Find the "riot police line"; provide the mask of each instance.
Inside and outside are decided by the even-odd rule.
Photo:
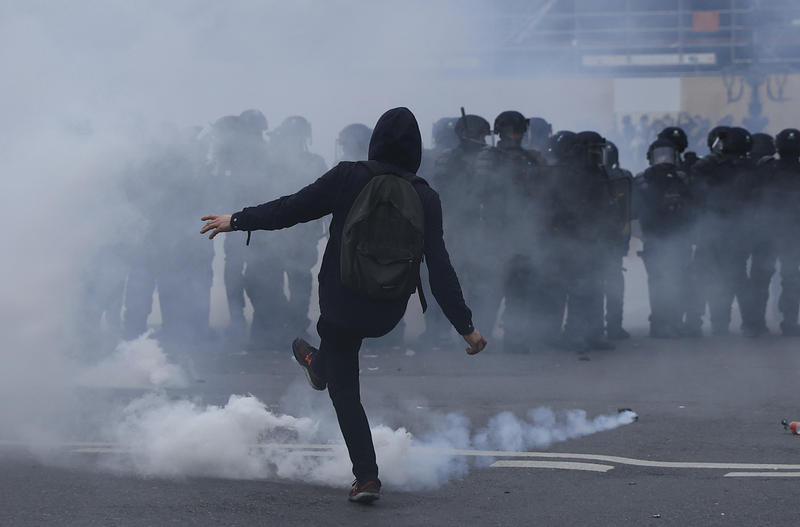
[[[778,262],[783,285],[779,300],[782,334],[796,336],[800,293],[800,249],[791,227],[797,224],[800,183],[800,132],[788,128],[774,138],[735,127],[715,127],[708,135],[709,153],[701,158],[688,150],[686,134],[678,127],[666,127],[650,145],[647,154],[649,167],[636,176],[620,167],[617,147],[595,131],[555,131],[547,121],[512,111],[501,112],[491,125],[485,118],[462,111],[462,116],[441,119],[434,124],[432,148],[424,150],[420,174],[439,192],[443,206],[445,237],[477,325],[502,329],[502,349],[507,352],[525,352],[546,347],[577,350],[614,348],[612,341],[630,337],[623,326],[624,256],[628,255],[632,222],[639,222],[650,303],[650,336],[657,338],[700,337],[707,305],[713,335],[728,334],[735,299],[741,312],[743,335],[756,336],[767,333],[766,308],[770,283]],[[162,321],[159,337],[168,345],[201,348],[216,336],[209,326],[213,249],[196,238],[195,211],[236,205],[288,192],[321,176],[327,168],[322,157],[311,152],[311,124],[301,116],[290,117],[272,131],[259,110],[219,118],[211,127],[177,132],[126,167],[125,192],[132,206],[151,219],[145,235],[104,245],[95,257],[99,263],[114,260],[103,275],[87,277],[82,315],[89,329],[102,318],[105,333],[132,339],[146,331],[154,292],[157,288]],[[255,350],[284,348],[296,327],[307,327],[318,241],[326,235],[323,223],[308,223],[288,237],[276,232],[267,242],[255,236],[248,247],[232,235],[224,240],[224,284],[229,320],[223,336],[233,346]],[[355,122],[340,131],[335,161],[366,159],[371,131],[370,127]],[[453,336],[444,317],[435,305],[425,316],[425,340],[444,347]],[[225,183],[223,193],[210,191],[221,178]],[[394,331],[395,345],[402,341],[402,331]],[[252,324],[245,320],[246,309],[252,309]]]
[[[741,333],[752,338],[767,333],[766,315],[771,279],[779,267],[783,286],[778,299],[783,336],[800,335],[797,322],[800,299],[800,261],[793,226],[797,224],[800,183],[800,131],[785,129],[774,138],[737,127],[718,126],[708,133],[708,154],[702,157],[688,150],[687,134],[679,127],[665,127],[647,149],[648,168],[635,176],[620,167],[617,147],[596,132],[554,132],[546,121],[509,111],[498,115],[492,128],[481,116],[466,115],[448,120],[458,143],[440,153],[430,178],[441,197],[455,237],[463,225],[466,239],[451,241],[455,263],[463,262],[468,300],[485,311],[476,317],[484,324],[501,323],[505,351],[525,351],[545,346],[579,350],[613,348],[609,341],[630,338],[622,323],[624,284],[622,258],[628,253],[632,222],[638,222],[650,303],[649,336],[656,338],[702,337],[703,317],[708,308],[712,335],[727,335],[731,330],[731,315],[735,300],[742,315]],[[494,319],[504,298],[502,319]],[[494,137],[490,147],[485,138]]]

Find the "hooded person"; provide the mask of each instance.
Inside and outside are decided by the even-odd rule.
[[[410,182],[419,199],[424,214],[423,249],[432,293],[447,318],[469,345],[468,354],[476,354],[485,347],[486,341],[472,325],[472,313],[464,301],[459,282],[451,263],[443,240],[442,213],[438,194],[421,178],[414,175],[420,165],[422,150],[421,137],[416,119],[408,108],[395,108],[384,113],[377,122],[370,141],[368,162],[341,162],[314,182],[297,192],[254,207],[248,207],[232,215],[207,215],[201,219],[207,222],[200,233],[211,231],[210,239],[221,232],[267,230],[278,230],[331,215],[330,233],[319,274],[320,317],[316,326],[322,342],[317,350],[299,338],[292,345],[294,355],[314,389],[323,390],[327,387],[353,466],[355,481],[349,495],[350,501],[370,502],[378,498],[381,486],[370,428],[360,399],[358,354],[363,338],[384,336],[403,318],[412,290],[398,297],[377,299],[344,284],[342,269],[345,235],[351,209],[356,202],[362,203],[361,193],[374,178],[385,178],[392,173]]]

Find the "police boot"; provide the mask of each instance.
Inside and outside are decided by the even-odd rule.
[[[797,324],[781,323],[781,331],[783,336],[790,337],[795,337],[800,336],[800,326]]]
[[[620,326],[615,327],[607,327],[606,332],[607,338],[611,340],[625,340],[630,338],[630,334],[626,330]]]
[[[672,339],[679,338],[681,335],[676,329],[669,325],[665,324],[651,324],[650,329],[649,335],[651,338],[664,339]]]
[[[684,323],[679,329],[680,335],[684,337],[694,338],[698,338],[703,337],[703,333],[702,326],[695,323]]]
[[[597,350],[601,350],[608,351],[616,349],[616,346],[607,340],[601,334],[596,336],[588,337],[585,340],[587,345],[590,349]]]

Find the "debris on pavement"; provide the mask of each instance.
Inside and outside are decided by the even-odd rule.
[[[800,427],[800,422],[796,421],[789,422],[787,419],[783,419],[781,422],[785,430],[790,430],[793,435],[800,435],[800,431],[798,431],[798,427]]]

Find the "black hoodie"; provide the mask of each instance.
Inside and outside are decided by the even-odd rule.
[[[388,332],[403,318],[409,297],[393,300],[371,300],[346,288],[340,281],[340,254],[343,225],[351,206],[362,189],[374,175],[365,165],[351,162],[341,162],[313,183],[295,193],[255,207],[248,207],[233,215],[231,223],[234,230],[251,231],[260,229],[273,230],[285,228],[332,214],[330,233],[319,274],[319,293],[321,317],[335,326],[360,332],[365,336],[379,336]],[[444,313],[459,333],[463,335],[473,331],[471,312],[465,304],[459,283],[451,264],[443,240],[441,203],[438,194],[421,179],[413,184],[422,201],[425,218],[425,258],[432,292]],[[377,122],[370,141],[369,159],[383,164],[388,172],[416,172],[421,162],[422,146],[418,123],[408,108],[395,108],[384,113]]]

